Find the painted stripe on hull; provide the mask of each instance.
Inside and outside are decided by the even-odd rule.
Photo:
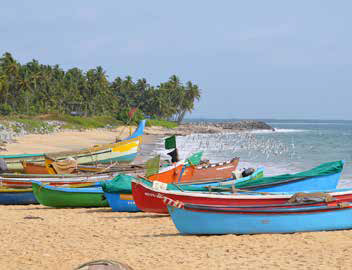
[[[131,154],[123,156],[112,158],[98,161],[101,163],[118,162],[125,162],[123,163],[131,162],[137,157],[137,153],[133,153],[135,154]]]

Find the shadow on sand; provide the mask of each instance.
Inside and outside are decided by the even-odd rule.
[[[188,235],[183,235],[179,233],[172,233],[168,234],[162,233],[160,234],[154,234],[146,235],[142,235],[142,237],[150,238],[150,237],[155,238],[170,237],[181,236],[183,237]]]
[[[130,213],[130,216],[122,216],[106,217],[102,217],[100,218],[115,219],[137,219],[150,218],[154,219],[155,218],[160,218],[169,217],[169,215],[133,215],[133,213]]]

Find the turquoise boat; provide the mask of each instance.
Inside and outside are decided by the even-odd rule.
[[[264,206],[262,205],[240,206],[220,206],[189,204],[184,204],[168,199],[168,210],[176,227],[181,234],[195,234],[199,235],[216,234],[252,234],[275,233],[288,233],[318,231],[337,230],[352,229],[352,202],[346,202],[340,203],[336,202],[324,203],[326,202],[299,204],[284,204]]]

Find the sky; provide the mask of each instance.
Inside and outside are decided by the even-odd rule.
[[[35,59],[44,64],[58,64],[66,70],[75,66],[85,70],[101,65],[112,80],[117,76],[123,77],[130,75],[136,80],[143,77],[154,86],[175,74],[184,82],[191,81],[199,86],[202,91],[201,98],[188,118],[256,118],[333,119],[352,119],[352,52],[351,17],[352,1],[304,0],[288,1],[255,0],[249,1],[183,1],[137,1],[133,0],[125,1],[108,0],[102,1],[80,0],[42,1],[13,0],[1,2],[0,37],[0,53],[9,52],[22,64]]]

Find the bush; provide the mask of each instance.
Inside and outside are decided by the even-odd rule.
[[[177,123],[164,120],[158,120],[152,119],[148,119],[147,124],[147,126],[159,126],[167,128],[176,128],[178,126]]]
[[[12,107],[10,105],[6,104],[1,104],[0,107],[0,114],[6,116],[12,113]]]
[[[138,124],[140,120],[142,120],[145,118],[144,115],[141,110],[137,109],[134,113],[131,120],[128,113],[132,110],[130,108],[126,108],[117,113],[116,118],[116,119],[121,121],[125,124]]]

